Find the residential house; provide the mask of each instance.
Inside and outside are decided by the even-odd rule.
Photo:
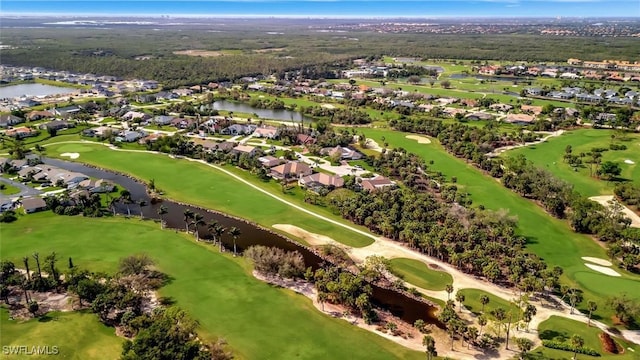
[[[310,145],[315,144],[316,139],[313,136],[305,134],[297,134],[296,138],[299,144],[304,145]]]
[[[353,149],[346,147],[337,146],[332,148],[324,148],[319,152],[323,155],[328,155],[332,157],[339,155],[341,160],[357,160],[362,159],[363,155],[357,151]]]
[[[570,99],[574,96],[571,93],[562,91],[553,91],[548,94],[549,97],[557,99]]]
[[[26,118],[30,121],[34,121],[41,120],[41,119],[53,117],[54,115],[52,112],[48,111],[32,111],[26,114]]]
[[[21,128],[16,128],[7,130],[4,135],[18,139],[22,139],[27,137],[36,136],[38,135],[38,131],[25,127],[19,127]]]
[[[78,183],[78,187],[89,191],[89,193],[107,193],[114,192],[115,188],[114,184],[103,179],[95,180],[88,179],[82,181]]]
[[[145,132],[139,131],[126,130],[121,132],[120,133],[118,137],[116,137],[116,141],[123,142],[133,142],[145,136]]]
[[[127,111],[121,118],[124,120],[130,120],[137,119],[146,120],[151,118],[151,116],[147,114],[142,112],[132,111]]]
[[[269,126],[263,126],[256,128],[256,129],[253,133],[253,137],[272,139],[277,138],[279,134],[279,130],[277,127]]]
[[[331,175],[323,173],[317,173],[310,175],[301,177],[298,182],[301,187],[312,188],[319,186],[330,188],[340,188],[344,186],[344,180],[342,177],[335,175]]]
[[[157,125],[167,125],[171,124],[174,119],[175,119],[174,116],[162,115],[158,115],[160,116],[156,116],[151,119],[151,122]]]
[[[5,115],[0,115],[0,128],[6,128],[14,125],[19,124],[25,121],[23,118],[9,114]]]
[[[508,123],[520,125],[528,125],[534,122],[536,118],[532,115],[524,114],[509,114],[505,117],[504,121]]]
[[[41,129],[46,130],[44,129],[49,130],[58,131],[63,129],[72,128],[76,126],[77,125],[73,122],[66,121],[62,120],[54,120],[40,126]]]
[[[47,209],[47,205],[45,201],[40,197],[29,197],[31,198],[26,198],[21,201],[23,210],[28,214],[34,213],[40,211],[46,210]]]
[[[290,181],[299,179],[300,177],[307,176],[312,174],[312,169],[306,164],[301,162],[293,161],[272,168],[270,174],[274,179]]]
[[[240,154],[246,154],[250,156],[255,156],[258,151],[257,147],[246,145],[236,145],[232,150],[232,152]]]
[[[284,160],[271,156],[262,156],[264,157],[259,157],[258,160],[264,168],[271,168],[279,165],[283,163],[285,161]]]
[[[493,119],[493,115],[483,112],[475,112],[473,113],[465,115],[465,119],[473,121],[484,120],[491,120]]]
[[[54,110],[54,114],[58,116],[64,117],[68,117],[81,111],[82,109],[80,106],[76,105],[72,105],[70,106],[59,108],[55,108]]]
[[[498,104],[493,104],[488,107],[491,109],[491,110],[503,112],[507,112],[513,109],[513,106],[508,104],[496,103]]]
[[[583,94],[577,94],[576,97],[577,100],[582,102],[586,102],[597,103],[603,100],[601,96],[593,94],[581,93]]]
[[[521,104],[521,111],[525,113],[532,114],[536,116],[542,113],[542,106],[538,106],[528,105],[523,104],[522,106]]]
[[[250,125],[234,124],[222,130],[219,132],[223,135],[230,135],[234,136],[239,135],[247,135],[252,133],[258,128],[254,125]]]
[[[139,144],[144,145],[150,143],[152,143],[156,141],[160,138],[164,136],[165,136],[165,134],[159,133],[152,133],[139,139],[138,142]]]
[[[370,179],[362,179],[360,185],[363,190],[370,191],[378,191],[382,189],[387,188],[395,187],[395,183],[389,179],[385,177],[379,175],[375,177]]]

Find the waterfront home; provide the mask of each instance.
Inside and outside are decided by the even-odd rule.
[[[53,117],[54,115],[52,112],[48,111],[32,111],[26,114],[26,118],[30,121],[34,121],[41,120],[41,119]]]

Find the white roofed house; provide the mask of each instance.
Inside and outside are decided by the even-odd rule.
[[[279,134],[279,130],[277,127],[271,126],[263,126],[256,128],[253,134],[254,137],[272,139],[277,138]]]
[[[240,154],[246,154],[250,156],[253,156],[257,154],[258,150],[256,147],[247,145],[237,145],[237,146],[233,148],[232,152]]]
[[[323,173],[316,173],[311,175],[301,177],[298,181],[299,185],[306,188],[315,188],[319,186],[325,187],[331,189],[344,187],[344,180],[342,177],[335,175],[331,175]]]

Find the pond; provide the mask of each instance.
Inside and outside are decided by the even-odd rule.
[[[37,83],[29,83],[27,84],[22,84],[0,87],[0,98],[13,98],[25,96],[42,96],[66,94],[76,92],[77,89],[66,87],[55,86]]]
[[[151,204],[144,184],[123,175],[73,162],[46,158],[44,162],[70,171],[79,172],[91,177],[105,179],[116,183],[119,187],[127,189],[131,194],[134,204],[117,204],[116,211],[121,214],[129,214],[133,216],[139,216],[159,220],[158,209],[164,205],[168,211],[164,218],[167,227],[174,229],[185,229],[185,223],[183,217],[184,211],[188,209],[203,216],[205,222],[210,223],[213,219],[226,228],[236,227],[240,230],[241,234],[236,243],[239,251],[253,245],[273,246],[289,251],[297,251],[301,253],[307,266],[317,269],[326,261],[310,250],[282,236],[245,221],[209,211],[196,207],[165,200],[160,203]],[[422,319],[427,323],[431,323],[441,326],[435,314],[437,309],[434,307],[398,292],[373,285],[372,301],[378,306],[389,311],[411,325],[418,319]],[[206,238],[210,237],[205,225],[199,228],[201,237]],[[223,236],[223,243],[228,248],[232,248],[232,240],[227,236]],[[140,200],[144,200],[148,205],[142,207],[136,203]]]
[[[240,102],[234,102],[223,100],[214,102],[213,108],[217,110],[221,110],[244,113],[253,114],[258,115],[258,119],[270,119],[284,121],[302,122],[300,121],[310,122],[314,120],[298,112],[287,110],[276,110],[255,108]]]

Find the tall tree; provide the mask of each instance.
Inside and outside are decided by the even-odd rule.
[[[450,296],[454,289],[452,285],[448,284],[449,285],[446,285],[445,291],[447,292],[448,296],[447,300],[450,300]]]
[[[429,335],[425,335],[423,338],[422,343],[424,347],[425,345],[425,350],[427,355],[427,359],[430,360],[435,356],[437,356],[437,353],[435,345],[435,341],[433,337]]]
[[[38,277],[41,278],[42,278],[42,274],[39,259],[39,254],[40,253],[36,252],[32,255],[36,262],[38,273]]]
[[[233,240],[233,245],[234,257],[237,256],[236,242],[237,238],[241,235],[241,231],[236,227],[232,227],[229,231],[229,233]]]
[[[587,307],[589,311],[588,318],[588,324],[586,325],[590,326],[590,324],[593,312],[597,310],[598,307],[596,302],[591,300],[589,300],[587,304]]]
[[[482,309],[481,312],[484,313],[485,307],[490,301],[490,298],[486,295],[481,295],[480,297],[480,301],[482,305]]]
[[[187,234],[189,232],[189,228],[190,222],[194,215],[194,213],[189,209],[185,209],[183,213],[186,230]]]
[[[163,230],[165,225],[164,218],[164,214],[165,216],[168,212],[168,208],[166,206],[162,205],[161,205],[157,211],[158,215],[160,216],[161,222],[161,227]]]
[[[584,345],[584,339],[580,336],[576,334],[575,334],[571,336],[570,341],[573,347],[574,347],[574,351],[573,360],[577,360],[577,355],[579,348],[583,347]]]
[[[465,300],[465,295],[459,291],[458,291],[455,296],[456,300],[459,304],[459,311],[461,311],[463,303]]]
[[[520,351],[520,359],[524,359],[528,351],[530,351],[533,347],[534,343],[530,339],[524,338],[520,337],[522,338],[515,338],[515,342]]]
[[[199,226],[205,225],[205,221],[203,219],[203,215],[199,213],[195,213],[193,217],[192,224],[194,227],[194,231],[196,236],[196,240],[199,241]]]
[[[31,277],[29,265],[29,258],[30,257],[26,256],[24,257],[23,258],[23,262],[25,267],[27,279],[30,283],[31,280]]]

